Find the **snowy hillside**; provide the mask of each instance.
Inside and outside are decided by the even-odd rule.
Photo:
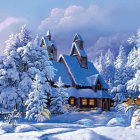
[[[46,122],[47,123],[19,123],[16,127],[12,128],[9,124],[5,123],[0,123],[0,140],[40,140],[38,139],[45,140],[58,140],[56,139],[65,140],[70,140],[74,139],[85,140],[122,140],[126,139],[128,140],[128,138],[132,140],[137,139],[139,139],[140,135],[139,131],[140,129],[140,128],[135,129],[131,129],[133,128],[127,126],[127,120],[125,120],[126,116],[116,112],[112,110],[112,112],[106,112],[100,113],[100,111],[79,112],[69,113],[61,115],[56,116],[54,115],[51,116],[51,120]]]

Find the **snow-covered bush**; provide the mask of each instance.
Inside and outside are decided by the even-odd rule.
[[[68,94],[65,88],[63,87],[64,85],[62,82],[61,77],[59,77],[58,82],[56,84],[56,88],[54,90],[53,96],[51,100],[50,107],[50,112],[53,114],[62,114],[66,112],[67,110],[67,106],[68,108],[67,104],[68,98]]]
[[[131,122],[131,126],[132,128],[136,128],[137,125],[140,125],[140,109],[138,108],[137,110],[136,108],[133,114]]]
[[[40,122],[48,119],[50,114],[50,112],[47,108],[47,104],[48,100],[47,100],[48,98],[47,93],[50,92],[50,90],[49,92],[50,86],[48,82],[46,82],[46,80],[45,75],[40,75],[39,74],[35,76],[35,80],[34,80],[32,85],[33,91],[29,93],[29,97],[25,103],[26,107],[27,105],[26,119],[33,120],[37,120],[35,121]],[[44,76],[44,78],[42,77]]]

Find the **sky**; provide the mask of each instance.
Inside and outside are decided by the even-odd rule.
[[[32,31],[33,35],[38,34],[41,36],[46,34],[47,30],[50,30],[53,38],[57,46],[59,53],[64,53],[69,54],[74,35],[77,31],[81,35],[84,41],[84,46],[90,58],[93,59],[102,52],[104,53],[109,47],[113,51],[115,55],[117,55],[120,44],[125,42],[129,36],[136,32],[140,25],[140,20],[139,16],[140,10],[140,0],[50,0],[21,0],[23,1],[15,0],[0,0],[1,4],[0,5],[0,55],[3,55],[3,51],[5,47],[5,42],[10,34],[18,32],[23,24],[27,24],[31,31]],[[126,46],[126,49],[129,49],[128,46]]]

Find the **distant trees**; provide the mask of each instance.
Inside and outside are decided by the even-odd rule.
[[[115,99],[122,97],[123,100],[125,96],[126,97],[133,95],[134,97],[136,94],[136,97],[139,91],[140,93],[139,82],[140,77],[139,79],[140,61],[140,30],[138,30],[136,35],[134,35],[128,39],[129,44],[134,46],[133,47],[132,49],[129,53],[127,57],[124,47],[121,44],[118,54],[118,55],[115,60],[114,57],[109,48],[107,52],[107,53],[103,55],[101,52],[101,54],[95,61],[94,63],[99,72],[103,77],[108,84],[109,84],[111,93],[114,98],[117,93],[117,97]],[[121,95],[124,94],[123,96]],[[119,95],[120,93],[120,97]]]
[[[115,61],[114,56],[110,49],[108,49],[107,53],[103,56],[102,52],[101,55],[97,58],[96,59],[94,62],[95,66],[98,70],[99,72],[105,80],[108,84],[109,82],[109,86],[112,87],[114,83],[114,76],[115,72],[114,61],[114,59]]]

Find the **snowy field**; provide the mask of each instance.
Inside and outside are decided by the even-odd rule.
[[[39,140],[37,139],[46,140],[58,140],[56,139],[65,140],[125,140],[123,139],[130,140],[138,140],[140,136],[140,128],[133,129],[129,126],[125,125],[127,124],[127,120],[125,120],[126,116],[124,116],[115,111],[107,112],[100,113],[99,111],[88,111],[86,112],[77,112],[69,113],[57,116],[51,116],[51,120],[50,120],[45,123],[25,123],[20,122],[17,126],[13,128],[10,124],[0,122],[0,140]]]

